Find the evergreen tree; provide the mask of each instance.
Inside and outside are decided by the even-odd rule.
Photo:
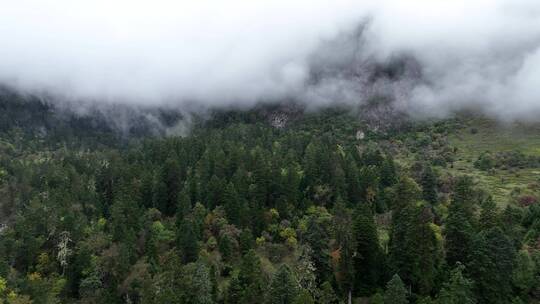
[[[474,198],[475,200],[475,193],[473,189],[473,182],[471,177],[467,176],[462,176],[457,179],[454,189],[454,192],[452,198],[452,204],[460,206],[466,213],[472,217],[475,211]]]
[[[463,273],[465,267],[461,263],[457,263],[455,268],[451,272],[450,277],[448,282],[444,283],[443,287],[440,292],[438,298],[438,303],[443,304],[475,304],[476,302],[473,293],[473,282],[465,277]]]
[[[389,282],[387,283],[384,298],[384,304],[408,304],[409,302],[407,298],[407,291],[399,275],[395,274]]]
[[[244,289],[239,280],[238,275],[233,275],[229,283],[229,285],[225,295],[225,299],[224,300],[225,304],[234,304],[241,303]]]
[[[181,169],[176,157],[169,157],[165,162],[164,166],[162,170],[162,175],[161,177],[166,187],[166,200],[161,204],[166,203],[165,204],[160,211],[169,216],[173,215],[176,209],[178,202],[178,194],[180,193],[181,183],[182,183],[181,178],[182,174]]]
[[[535,263],[527,250],[521,250],[516,256],[514,273],[512,275],[512,280],[513,284],[520,292],[523,297],[526,297],[531,290],[537,284],[537,279],[536,275],[537,271],[537,267]]]
[[[241,303],[259,303],[262,294],[264,294],[265,288],[265,284],[264,279],[262,275],[262,271],[259,258],[254,250],[250,250],[247,254],[243,256],[240,267],[238,278],[239,283],[242,289]]]
[[[490,229],[500,225],[499,219],[498,208],[496,204],[493,200],[491,196],[484,200],[481,204],[481,210],[479,222],[481,230],[485,230]]]
[[[209,181],[207,187],[205,202],[206,202],[206,206],[209,210],[213,210],[217,206],[223,205],[223,195],[225,188],[223,181],[214,174]]]
[[[306,290],[302,289],[298,294],[299,295],[295,297],[294,304],[315,304],[315,302],[313,298],[310,293]]]
[[[224,196],[224,205],[228,221],[233,224],[237,226],[241,226],[245,222],[243,218],[245,214],[244,208],[243,204],[238,195],[234,187],[233,183],[229,183],[225,189]]]
[[[378,171],[377,167],[370,165],[371,166],[362,167],[359,172],[360,186],[360,193],[362,202],[368,204],[372,210],[375,210],[379,196],[379,189],[380,191]]]
[[[177,227],[177,244],[180,251],[181,257],[183,263],[188,263],[196,261],[198,257],[198,250],[199,250],[197,233],[194,226],[195,226],[191,220],[184,218],[178,222]]]
[[[425,201],[433,205],[434,205],[438,202],[437,193],[437,178],[433,170],[430,165],[426,164],[423,171],[421,179],[422,192],[422,196]]]
[[[187,187],[184,187],[184,188],[180,193],[178,197],[178,202],[177,206],[176,215],[177,219],[182,219],[186,217],[191,211],[192,207],[191,200]]]
[[[212,298],[212,285],[208,268],[203,263],[193,263],[185,266],[182,272],[183,274],[179,291],[181,292],[183,300],[181,303],[206,304],[213,304],[214,302]]]
[[[460,178],[457,183],[453,199],[449,208],[445,226],[445,240],[446,256],[448,265],[453,265],[458,262],[467,263],[467,260],[471,253],[472,245],[474,234],[474,218],[472,202],[472,191],[471,187],[472,183],[469,178]]]
[[[334,304],[338,303],[338,299],[330,282],[326,281],[321,285],[321,290],[319,298],[318,303],[325,304]]]
[[[295,300],[298,293],[298,288],[297,283],[291,270],[286,264],[282,264],[274,275],[271,283],[269,289],[267,303],[270,304],[292,304]]]
[[[412,275],[414,268],[414,259],[415,261],[414,251],[417,244],[413,243],[410,237],[414,227],[414,220],[416,212],[416,207],[409,205],[398,209],[393,214],[392,224],[391,228],[389,244],[389,265],[392,270],[403,276],[406,282],[411,283],[413,278]]]
[[[514,265],[515,251],[512,243],[500,228],[494,228],[481,232],[475,239],[473,244],[470,261],[466,268],[469,275],[475,282],[475,293],[479,303],[507,303],[511,294],[511,282]]]
[[[348,202],[353,206],[357,204],[362,201],[362,197],[360,181],[358,173],[358,168],[355,161],[351,156],[347,156],[346,161],[345,172],[347,188],[347,194]]]
[[[245,254],[249,251],[254,248],[255,244],[254,238],[252,233],[250,229],[248,228],[244,228],[240,234],[239,238],[239,242],[240,250],[242,254]]]
[[[232,237],[227,234],[221,235],[218,241],[219,250],[221,254],[226,261],[228,261],[233,258],[234,253],[233,242],[231,238]]]
[[[324,226],[317,223],[316,218],[309,218],[305,238],[305,242],[309,245],[312,250],[312,258],[314,265],[317,270],[317,277],[319,282],[323,281],[329,276],[330,270],[330,258],[328,245],[329,243],[329,236]]]
[[[381,186],[385,187],[389,187],[394,185],[397,181],[397,175],[395,165],[393,160],[391,156],[387,156],[383,162],[381,166],[380,172],[381,182]]]
[[[376,226],[370,208],[364,204],[359,205],[355,214],[354,225],[353,225],[356,248],[354,257],[355,283],[354,285],[355,291],[358,295],[369,295],[377,286],[382,273],[383,255],[379,243]]]
[[[336,275],[338,283],[342,293],[348,295],[352,293],[355,269],[353,259],[355,255],[355,241],[353,232],[350,228],[352,224],[352,217],[349,210],[345,206],[345,204],[339,196],[334,206],[334,227],[333,231],[335,236],[336,244],[338,248],[339,258],[336,269],[337,271]]]
[[[414,266],[412,275],[414,287],[422,294],[430,294],[436,285],[441,263],[443,259],[442,248],[442,244],[438,241],[440,237],[437,236],[437,228],[433,222],[433,215],[429,207],[421,207],[417,209],[414,223],[409,238],[410,247],[408,249],[413,253],[414,259]]]

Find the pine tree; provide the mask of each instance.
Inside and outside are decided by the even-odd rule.
[[[394,185],[397,181],[397,175],[395,165],[393,160],[391,156],[387,156],[383,162],[380,171],[381,182],[381,186],[385,187],[389,187]]]
[[[439,243],[433,222],[433,216],[429,207],[409,205],[397,210],[393,219],[390,244],[390,264],[393,270],[399,274],[405,282],[421,293],[426,294],[430,293],[434,286],[434,282],[438,274],[442,260],[442,244]]]
[[[232,237],[227,234],[225,234],[220,237],[218,242],[219,250],[223,258],[227,261],[228,261],[233,257],[234,251],[234,250],[231,238]]]
[[[241,262],[240,269],[238,276],[239,283],[242,288],[242,292],[241,303],[259,303],[261,295],[264,294],[265,288],[265,284],[264,279],[262,275],[262,271],[259,257],[257,255],[254,250],[250,250],[247,254],[244,255]]]
[[[504,234],[500,228],[496,227],[482,232],[475,238],[472,248],[470,261],[466,268],[469,275],[475,282],[475,293],[479,303],[507,303],[512,292],[511,287],[511,282],[514,266],[515,250],[512,243],[508,237]]]
[[[498,226],[500,222],[498,211],[498,207],[491,196],[484,200],[481,204],[481,210],[479,222],[481,230],[486,230]]]
[[[469,177],[459,178],[457,183],[452,201],[448,211],[448,216],[445,223],[445,244],[447,263],[452,266],[457,262],[467,263],[467,260],[471,253],[474,234],[474,217],[472,199],[472,182]]]
[[[223,181],[214,174],[210,179],[207,186],[206,196],[205,200],[206,206],[209,210],[213,210],[217,206],[223,205],[223,194],[226,186],[225,186]]]
[[[352,218],[351,213],[346,207],[341,197],[339,197],[334,205],[334,237],[339,253],[339,258],[336,269],[337,271],[336,276],[342,294],[350,294],[352,291],[354,280],[354,272],[355,272],[353,260],[355,253],[355,242],[353,232],[350,228],[352,224]]]
[[[240,250],[242,254],[245,254],[252,249],[255,245],[255,243],[253,235],[250,229],[248,228],[244,228],[240,234],[239,238],[239,242]]]
[[[351,205],[355,206],[357,204],[362,201],[362,194],[360,188],[360,181],[359,177],[358,168],[352,156],[347,156],[346,161],[345,172],[347,188],[347,195],[348,201]]]
[[[184,188],[180,193],[178,197],[178,201],[176,213],[176,217],[182,219],[186,217],[191,211],[192,207],[190,195],[189,195],[187,187],[184,187]]]
[[[271,283],[269,289],[267,303],[270,304],[293,304],[298,292],[298,288],[297,283],[291,270],[286,264],[282,264],[274,275]]]
[[[407,298],[407,291],[399,275],[395,274],[392,278],[387,284],[385,293],[384,298],[384,304],[408,304],[409,302]]]
[[[212,285],[209,272],[208,267],[201,263],[192,263],[183,267],[182,272],[182,277],[179,290],[175,292],[180,292],[182,300],[180,303],[207,304],[213,304],[214,302],[212,298]]]
[[[454,192],[452,198],[452,204],[459,205],[466,213],[472,217],[475,211],[474,198],[475,200],[475,193],[473,189],[473,182],[471,177],[467,176],[462,176],[457,179],[454,189]]]
[[[183,263],[188,263],[196,261],[198,257],[198,249],[199,251],[197,232],[196,232],[194,223],[191,220],[184,218],[177,223],[177,244],[180,251],[181,256]]]
[[[238,275],[233,275],[231,279],[227,290],[225,296],[225,304],[235,304],[242,303],[242,296],[244,289],[239,280]]]
[[[160,211],[169,216],[173,215],[176,209],[178,202],[178,195],[180,191],[182,181],[181,180],[181,168],[176,158],[171,156],[166,160],[162,170],[161,177],[166,186],[166,199],[165,204]]]
[[[355,283],[355,292],[359,295],[370,295],[377,285],[381,276],[382,264],[383,264],[382,253],[379,243],[376,226],[371,211],[367,205],[363,204],[358,206],[356,213],[353,226],[356,248],[354,257]]]
[[[315,302],[311,294],[306,290],[302,289],[296,297],[293,303],[296,304],[315,304]]]
[[[304,162],[305,180],[307,186],[313,187],[316,185],[323,183],[323,179],[322,154],[322,145],[319,140],[315,139],[306,147],[304,158]]]
[[[323,281],[329,276],[330,270],[329,240],[329,236],[324,226],[320,225],[315,218],[310,218],[308,221],[306,234],[305,237],[305,242],[309,245],[312,250],[312,259],[317,270],[316,272],[319,283]]]
[[[321,289],[319,298],[318,303],[325,304],[334,304],[338,303],[338,298],[335,293],[331,283],[327,281],[326,281],[321,285]]]
[[[409,249],[413,254],[414,257],[413,262],[415,266],[412,275],[414,287],[422,294],[430,294],[435,286],[443,258],[442,246],[437,235],[437,229],[433,222],[433,215],[430,207],[419,207],[417,211],[411,232],[409,238],[410,245]]]
[[[413,243],[410,237],[410,232],[413,231],[416,208],[411,205],[397,209],[393,214],[389,245],[389,264],[390,268],[404,278],[406,282],[411,283],[412,279],[412,275],[414,268],[414,261],[415,259],[414,252],[416,244]]]
[[[443,304],[475,304],[476,302],[473,293],[473,282],[465,277],[463,273],[465,268],[465,266],[458,262],[455,267],[451,272],[450,277],[448,282],[444,283],[443,287],[440,292],[438,298],[438,303]]]
[[[223,197],[224,205],[228,221],[236,226],[240,226],[244,222],[242,218],[244,214],[243,207],[235,188],[233,184],[229,183],[225,189]]]
[[[378,171],[377,167],[370,165],[371,166],[362,167],[359,172],[360,188],[360,193],[362,202],[368,204],[372,210],[375,210],[379,196],[379,189],[380,191]]]
[[[515,263],[515,267],[514,271],[512,275],[512,280],[513,284],[520,292],[522,296],[526,296],[537,282],[536,274],[537,268],[535,263],[527,250],[520,250],[516,257]]]
[[[424,200],[430,204],[434,205],[438,202],[436,186],[437,188],[437,178],[430,165],[426,164],[421,178],[422,194]]]

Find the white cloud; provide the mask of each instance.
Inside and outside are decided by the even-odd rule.
[[[141,0],[0,0],[0,81],[26,91],[51,93],[70,100],[98,102],[118,102],[142,104],[174,104],[180,106],[191,103],[207,106],[238,104],[249,106],[259,101],[295,96],[309,103],[326,103],[361,100],[368,91],[388,91],[400,96],[412,111],[440,113],[471,105],[483,108],[488,112],[511,117],[529,117],[540,109],[540,2],[533,0],[408,0],[355,1],[349,0],[274,1],[206,0],[193,1]],[[367,61],[385,62],[396,55],[405,53],[414,57],[421,66],[422,81],[377,82],[376,88],[369,88]],[[333,72],[315,84],[310,83],[314,66],[346,64],[354,65],[355,77]],[[371,21],[361,36],[345,35],[350,41],[339,44],[335,38],[352,31],[367,18]],[[355,46],[361,46],[357,56],[353,54]]]

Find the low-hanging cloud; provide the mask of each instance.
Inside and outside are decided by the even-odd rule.
[[[248,106],[267,100],[296,99],[311,105],[326,105],[336,103],[360,104],[375,95],[387,95],[413,114],[443,114],[466,108],[480,109],[488,114],[508,119],[536,119],[540,113],[540,3],[536,0],[401,0],[355,1],[348,0],[244,1],[92,0],[16,0],[0,0],[0,83],[34,94],[46,93],[58,99],[80,104],[121,103],[141,105],[163,105],[183,107]],[[379,73],[380,68],[396,63],[402,64],[399,76]]]

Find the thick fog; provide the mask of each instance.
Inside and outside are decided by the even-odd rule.
[[[319,0],[227,1],[105,0],[0,0],[0,83],[25,92],[47,95],[71,104],[90,105],[105,103],[122,103],[142,105],[165,105],[179,107],[248,106],[265,101],[295,100],[313,106],[341,103],[359,104],[379,94],[393,99],[398,105],[414,114],[441,115],[465,108],[479,109],[488,114],[507,119],[536,119],[540,113],[540,2],[536,0],[383,0],[375,1]]]

